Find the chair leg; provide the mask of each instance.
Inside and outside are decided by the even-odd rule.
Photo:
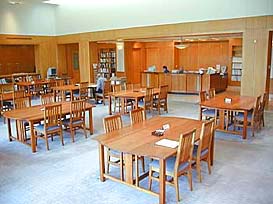
[[[196,161],[196,169],[198,174],[198,178],[200,183],[202,182],[201,171],[201,162],[198,158]]]
[[[124,180],[123,169],[123,153],[120,153],[120,178],[122,182]]]
[[[46,134],[44,137],[45,137],[46,143],[46,149],[49,150],[48,138]]]
[[[83,124],[83,128],[85,137],[87,140],[87,133],[85,124]]]
[[[60,137],[62,146],[64,146],[64,142],[62,130],[60,132]]]
[[[142,164],[142,169],[144,173],[145,171],[145,161],[143,156],[139,157],[141,158]]]
[[[208,155],[207,159],[208,171],[210,175],[211,173],[211,164],[210,155]]]
[[[148,189],[151,190],[152,182],[152,171],[150,168],[149,172],[148,185]]]
[[[178,203],[180,201],[179,190],[178,178],[176,175],[174,178],[174,183],[176,194],[176,198]]]
[[[107,171],[106,169],[107,174],[109,174],[110,164],[110,154],[109,153],[110,149],[108,149],[107,152]]]
[[[191,169],[187,172],[188,180],[191,192],[193,190],[192,181],[192,174]]]

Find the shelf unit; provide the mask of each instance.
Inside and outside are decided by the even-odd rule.
[[[93,70],[96,71],[97,73],[101,73],[105,75],[106,75],[107,78],[110,78],[112,73],[116,73],[116,50],[112,48],[104,48],[99,50],[98,56],[99,62],[97,69],[98,70]]]
[[[242,58],[242,46],[232,46],[232,60],[231,81],[233,81],[239,83],[240,83],[242,74],[243,67]]]

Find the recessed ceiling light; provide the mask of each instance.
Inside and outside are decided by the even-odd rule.
[[[24,3],[20,0],[10,0],[8,3],[12,5],[18,5]]]

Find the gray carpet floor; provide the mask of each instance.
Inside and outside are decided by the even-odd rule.
[[[65,132],[65,145],[62,147],[58,138],[53,141],[49,141],[50,151],[46,151],[44,140],[38,141],[38,153],[32,154],[30,148],[18,142],[8,142],[6,125],[0,118],[0,204],[49,204],[53,203],[62,204],[86,203],[99,204],[119,204],[123,203],[130,204],[151,204],[158,203],[158,198],[122,184],[108,180],[100,183],[99,176],[98,147],[96,141],[92,139],[103,133],[102,118],[107,116],[108,106],[98,105],[93,112],[95,133],[85,139],[82,131],[78,131],[76,137],[76,143],[71,143],[69,132]],[[195,171],[193,171],[193,192],[189,191],[187,180],[184,176],[179,179],[181,203],[202,204],[218,203],[225,204],[250,204],[254,203],[261,204],[268,204],[273,203],[273,162],[272,158],[273,152],[273,113],[266,112],[266,127],[245,141],[238,136],[216,132],[215,155],[215,161],[211,175],[208,175],[206,164],[202,164],[203,183],[199,183]],[[180,95],[169,95],[169,113],[163,115],[194,118],[198,119],[198,100],[196,96]],[[175,191],[173,187],[167,186],[167,204],[175,203]],[[124,115],[123,120],[125,125],[129,125],[129,115]],[[110,169],[112,175],[118,175],[119,170],[114,167]],[[147,187],[147,178],[140,183],[142,187]],[[158,184],[154,181],[153,190],[158,192]],[[153,117],[157,113],[150,113],[147,117]],[[148,169],[148,159],[145,165]]]

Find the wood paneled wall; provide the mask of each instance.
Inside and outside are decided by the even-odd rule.
[[[184,49],[175,49],[176,54],[175,55],[175,67],[181,68],[181,67],[185,70],[197,70],[200,68],[215,67],[217,63],[218,64],[223,65],[229,67],[229,42],[227,41],[212,41],[208,42],[201,42],[183,43],[188,45],[188,47]]]
[[[0,45],[0,75],[16,73],[27,72],[35,72],[35,62],[34,45]]]

